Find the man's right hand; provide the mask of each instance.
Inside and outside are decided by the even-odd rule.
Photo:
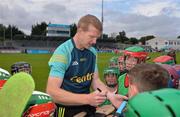
[[[99,105],[103,103],[106,99],[106,92],[102,92],[104,91],[100,92],[97,90],[89,94],[88,95],[88,103],[89,105],[97,107]]]

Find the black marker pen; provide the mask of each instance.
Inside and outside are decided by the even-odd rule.
[[[102,92],[101,89],[97,88],[98,91],[101,92]]]

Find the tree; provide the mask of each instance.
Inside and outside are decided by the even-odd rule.
[[[136,37],[132,37],[128,40],[132,43],[130,44],[138,44],[138,39],[134,38]]]
[[[36,23],[38,24],[34,25],[32,25],[31,35],[41,35],[42,37],[42,35],[45,36],[46,36],[46,32],[47,24],[46,22],[41,22],[41,24]]]
[[[125,31],[121,31],[123,32],[119,32],[119,34],[122,44],[125,40],[126,35]]]
[[[146,44],[144,43],[148,40],[150,40],[156,37],[152,35],[148,35],[148,36],[141,37],[139,41],[140,42],[144,45]]]
[[[180,39],[180,35],[176,38]]]
[[[20,34],[25,35],[23,31],[19,30],[16,26],[12,25],[8,25],[8,26],[5,31],[5,37],[11,39],[9,38],[14,38],[12,37],[18,34]]]
[[[5,35],[5,38],[11,38],[11,33],[12,35],[12,39],[14,35],[15,36],[17,34],[23,34],[24,36],[24,32],[18,29],[16,26],[12,25],[8,25],[7,29],[3,24],[0,24],[0,37],[4,38]]]
[[[124,30],[123,31],[118,33],[120,34],[116,36],[116,40],[118,40],[122,43],[129,41],[129,40],[126,36],[126,34]]]
[[[3,38],[4,36],[5,31],[6,27],[2,24],[0,24],[0,37]]]
[[[16,36],[14,35],[19,34],[25,35],[25,33],[17,28],[16,26],[12,26],[11,29],[12,27],[12,36]]]

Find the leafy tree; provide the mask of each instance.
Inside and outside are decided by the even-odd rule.
[[[3,24],[0,24],[0,37],[2,37],[3,39],[5,33],[5,38],[11,38],[11,33],[12,35],[12,39],[13,37],[14,36],[17,34],[23,34],[24,36],[24,32],[18,29],[16,26],[12,25],[8,25],[7,29]]]
[[[150,35],[148,36],[141,37],[139,41],[144,45],[146,44],[144,43],[148,40],[150,40],[156,37],[152,35]]]
[[[14,35],[19,34],[25,35],[23,31],[20,30],[15,26],[10,27],[12,28],[12,36],[16,36]]]
[[[3,38],[4,36],[4,32],[6,28],[3,24],[0,24],[0,37]]]
[[[45,36],[46,36],[46,32],[47,24],[46,22],[41,22],[41,24],[36,23],[38,24],[34,25],[32,25],[31,35],[41,35],[42,37],[42,35]]]
[[[137,44],[138,43],[138,39],[134,37],[132,37],[128,40],[132,43],[130,44]]]
[[[121,31],[123,32],[119,32],[120,39],[122,43],[125,41],[126,35],[125,31]]]
[[[18,34],[20,34],[24,35],[24,32],[20,30],[15,26],[11,25],[8,25],[8,26],[5,31],[5,37],[10,39],[12,35],[12,39],[13,37],[14,36]]]
[[[176,37],[179,39],[180,39],[180,36]]]
[[[126,36],[126,34],[124,30],[123,31],[118,33],[120,34],[116,36],[116,40],[120,41],[122,43],[127,42],[130,43],[128,42],[129,40]]]

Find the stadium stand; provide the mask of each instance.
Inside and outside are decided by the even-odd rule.
[[[15,53],[18,49],[18,52],[25,52],[26,54],[27,50],[35,49],[38,50],[46,50],[52,52],[53,52],[55,48],[56,48],[62,43],[69,39],[71,37],[57,37],[47,36],[35,35],[31,36],[23,35],[15,35],[12,40],[8,39],[10,40],[6,39],[3,43],[3,41],[0,41],[0,46],[0,51],[2,50],[16,50]],[[133,46],[129,44],[123,44],[116,40],[108,39],[99,39],[98,38],[97,43],[95,46],[99,52],[113,52],[115,50],[123,50],[128,47]],[[146,49],[148,50],[151,48],[147,46],[142,46]],[[13,51],[9,51],[11,52]]]

